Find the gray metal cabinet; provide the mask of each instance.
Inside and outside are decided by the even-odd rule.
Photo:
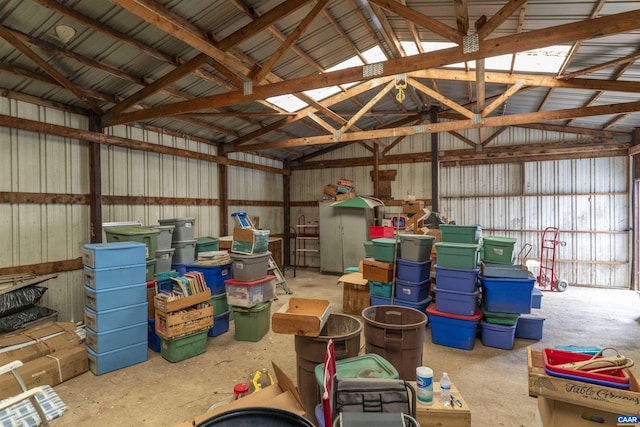
[[[373,225],[374,220],[373,209],[331,207],[332,202],[319,202],[320,249],[320,273],[343,273],[347,267],[357,267],[360,261],[364,256],[364,249],[363,242],[368,239],[369,231],[369,226]]]

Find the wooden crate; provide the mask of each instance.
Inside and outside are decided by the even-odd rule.
[[[168,300],[161,295],[155,295],[154,302],[155,309],[166,313],[181,310],[193,306],[202,302],[208,302],[211,298],[211,291],[209,287],[205,291],[192,295],[172,300]]]
[[[624,390],[578,381],[546,375],[544,367],[542,352],[528,347],[528,379],[529,395],[534,397],[538,396],[613,413],[629,415],[640,415],[640,387],[636,376],[632,368],[628,370],[631,386],[631,390]]]
[[[213,306],[208,303],[203,303],[201,308],[194,308],[186,310],[182,310],[173,312],[163,312],[156,309],[156,333],[162,338],[167,339],[171,339],[182,336],[202,330],[211,328],[213,325]]]
[[[349,314],[355,314],[360,315],[362,311],[370,305],[369,281],[363,278],[362,273],[357,272],[344,275],[339,279],[339,282],[343,283],[343,312]]]
[[[272,330],[277,333],[290,334],[317,337],[326,323],[330,314],[330,304],[329,300],[300,298],[292,297],[288,302],[272,315]]]
[[[387,283],[393,281],[394,267],[394,263],[390,263],[378,261],[376,261],[372,258],[365,258],[363,261],[363,279],[379,282],[383,282]]]
[[[471,427],[471,411],[468,405],[454,384],[451,384],[451,393],[462,403],[461,407],[456,405],[452,406],[445,406],[440,403],[440,391],[439,382],[433,382],[434,396],[432,405],[416,404],[416,418],[422,427]],[[410,382],[412,386],[416,389],[416,382]]]

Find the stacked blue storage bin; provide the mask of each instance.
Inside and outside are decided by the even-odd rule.
[[[394,299],[393,304],[412,308],[425,313],[426,307],[431,303],[432,299],[430,295],[431,281],[431,245],[434,238],[431,236],[426,236],[418,240],[414,239],[413,235],[400,235],[400,251],[399,258],[396,259],[396,276],[394,290]]]
[[[123,241],[103,244],[84,244],[83,257],[85,276],[85,308],[86,342],[89,360],[89,368],[96,376],[142,362],[147,360],[148,332],[146,288],[146,245],[138,242]]]

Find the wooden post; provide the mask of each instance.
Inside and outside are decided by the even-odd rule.
[[[219,207],[220,205],[219,213],[220,217],[219,234],[221,236],[226,236],[228,232],[228,223],[229,219],[228,206],[228,169],[227,165],[218,162],[219,197]],[[224,151],[222,143],[218,145],[218,155],[221,157],[228,157]]]
[[[291,254],[290,249],[290,237],[291,239],[290,230],[291,221],[290,202],[290,183],[291,179],[290,175],[291,171],[289,160],[285,160],[283,164],[284,169],[289,171],[289,174],[282,174],[283,184],[283,229],[284,235],[283,248],[284,254],[282,258],[283,267],[292,266],[290,258]]]
[[[373,168],[372,172],[373,188],[373,193],[374,197],[379,198],[379,150],[377,144],[373,144]],[[379,207],[374,207],[374,223],[379,226],[382,225],[382,218],[379,218]]]
[[[634,290],[640,290],[640,155],[632,155],[631,175],[632,189],[632,249],[631,259],[633,260],[632,265],[631,281],[630,288]],[[633,146],[640,145],[640,128],[635,128],[633,132],[631,144]]]
[[[438,203],[439,197],[439,154],[438,133],[436,132],[431,134],[431,157],[432,179],[431,185],[432,189],[431,193],[432,205],[431,210],[434,212],[439,212],[439,207]],[[438,116],[439,108],[433,105],[430,111],[430,119],[431,123],[438,123]]]
[[[89,156],[90,210],[90,239],[91,243],[102,243],[102,197],[101,174],[101,165],[100,144],[96,142],[89,142]],[[89,112],[89,130],[93,132],[102,132],[101,119],[96,113]]]

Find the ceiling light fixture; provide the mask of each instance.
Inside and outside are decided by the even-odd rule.
[[[62,43],[66,44],[76,35],[76,31],[73,27],[66,25],[57,25],[55,28],[55,32],[56,36]]]

